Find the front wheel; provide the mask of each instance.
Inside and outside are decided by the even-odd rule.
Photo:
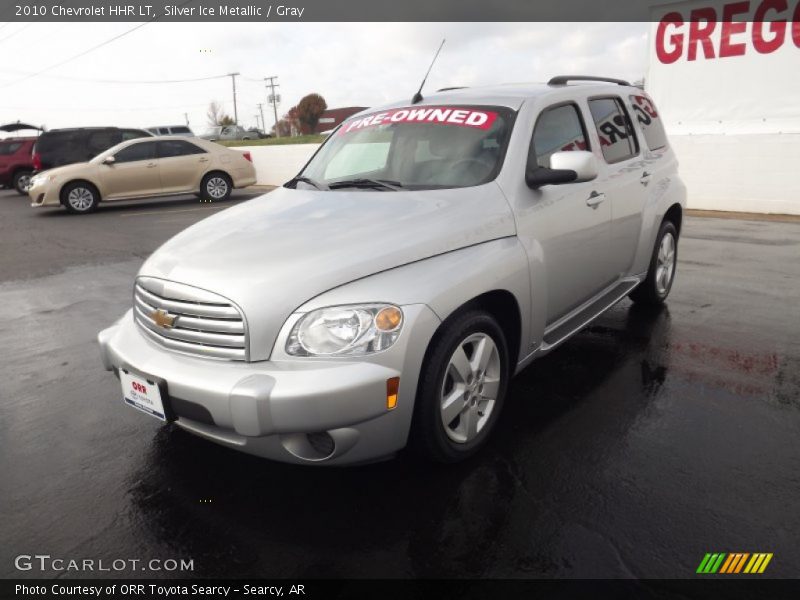
[[[677,263],[677,251],[678,235],[674,224],[670,221],[664,221],[661,226],[657,237],[646,278],[628,296],[636,303],[655,305],[663,304],[670,292],[674,280]]]
[[[90,184],[82,182],[77,182],[66,185],[62,193],[62,203],[69,212],[79,214],[84,214],[94,211],[99,203],[100,199],[98,191]]]
[[[209,202],[226,200],[230,195],[232,191],[232,183],[227,175],[220,173],[210,173],[204,177],[201,186],[202,199]]]
[[[462,314],[449,323],[435,341],[421,372],[411,433],[411,445],[426,457],[444,463],[458,462],[474,454],[485,444],[496,423],[502,408],[510,373],[508,349],[504,333],[493,317],[484,311],[475,310]]]

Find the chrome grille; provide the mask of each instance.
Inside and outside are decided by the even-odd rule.
[[[233,360],[247,360],[247,339],[244,319],[238,308],[222,296],[183,284],[147,277],[139,277],[135,285],[134,294],[134,317],[142,331],[152,340],[172,350],[208,357]],[[157,323],[156,318],[162,319],[162,324]],[[171,325],[163,323],[172,320]]]

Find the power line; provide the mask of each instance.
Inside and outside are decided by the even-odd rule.
[[[93,83],[124,84],[168,84],[198,82],[224,78],[229,75],[226,74],[212,76],[184,79],[145,80],[124,80],[106,79],[90,78],[56,75],[41,75],[41,77],[60,80]],[[11,70],[8,70],[0,69],[3,72],[34,76],[38,73]]]
[[[11,85],[17,84],[37,76],[45,72],[63,65],[115,41],[139,29],[156,20],[158,16],[143,23],[142,23],[84,51],[29,75],[19,80],[0,85],[0,87],[7,87]],[[183,7],[194,0],[187,0],[178,6]]]

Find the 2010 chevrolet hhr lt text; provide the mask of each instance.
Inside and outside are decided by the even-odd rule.
[[[395,104],[355,115],[333,132],[300,173],[281,188],[203,220],[169,240],[144,263],[134,285],[132,310],[98,336],[105,367],[119,375],[125,403],[215,442],[256,455],[293,463],[343,465],[389,457],[409,444],[437,461],[452,462],[470,456],[486,442],[501,412],[510,377],[560,344],[626,295],[641,303],[662,303],[673,283],[686,192],[655,106],[643,91],[618,80],[559,76],[546,84],[443,90],[420,101]]]

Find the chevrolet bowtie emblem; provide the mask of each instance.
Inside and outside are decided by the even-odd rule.
[[[154,320],[156,324],[163,328],[172,328],[177,317],[172,315],[161,309],[157,309],[150,314],[150,317]]]

